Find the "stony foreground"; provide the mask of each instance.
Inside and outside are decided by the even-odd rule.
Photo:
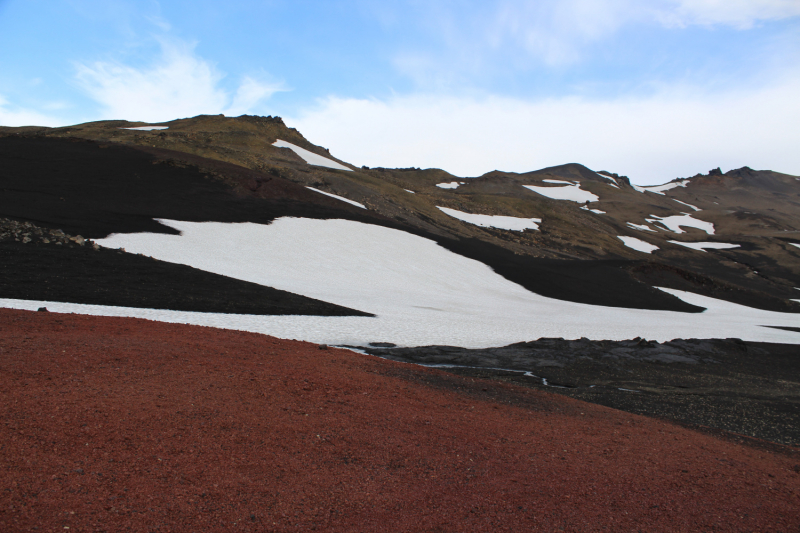
[[[745,446],[664,422],[529,389],[453,375],[345,351],[247,333],[125,319],[0,310],[0,531],[289,531],[302,530],[351,531],[796,531],[800,526],[800,453],[796,448],[754,443]]]

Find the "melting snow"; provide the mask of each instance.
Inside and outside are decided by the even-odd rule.
[[[331,193],[325,192],[309,186],[306,186],[306,188],[311,190],[333,198],[346,202],[350,204],[361,208],[366,209],[365,205],[360,203]]]
[[[168,126],[139,126],[141,127],[137,127],[119,128],[120,129],[133,130],[142,131],[165,130],[169,128]]]
[[[591,209],[585,206],[582,206],[581,209],[584,210],[589,211],[596,214],[604,214],[607,212],[597,209]]]
[[[691,204],[689,204],[673,198],[674,201],[678,203],[682,204],[689,207],[695,211],[700,211],[701,209]]]
[[[403,346],[444,345],[483,348],[548,337],[624,340],[638,336],[662,342],[676,338],[740,338],[747,341],[800,344],[800,334],[761,325],[797,327],[800,321],[797,314],[763,311],[686,292],[662,289],[690,303],[708,309],[701,314],[604,307],[556,300],[534,294],[496,274],[484,264],[453,253],[424,238],[394,229],[344,220],[316,220],[282,217],[270,224],[162,221],[182,234],[119,234],[97,241],[104,246],[118,248],[281,289],[376,314],[377,317],[268,316],[190,312],[0,299],[0,306],[35,310],[44,305],[52,311],[114,316],[125,316],[242,330],[333,345],[363,345],[379,340]]]
[[[504,216],[473,214],[467,213],[444,207],[437,206],[438,209],[450,216],[468,223],[484,227],[490,227],[514,231],[523,231],[527,229],[539,230],[538,223],[542,223],[540,218],[524,218]]]
[[[553,183],[567,183],[567,186],[549,187],[544,187],[529,185],[522,185],[527,189],[546,197],[557,200],[567,200],[582,203],[598,201],[599,197],[593,193],[581,189],[578,181],[574,183],[558,180],[543,180],[544,182]]]
[[[660,248],[645,241],[638,239],[634,237],[622,236],[617,236],[623,242],[625,246],[633,249],[637,251],[650,254],[654,251]]]
[[[277,140],[273,145],[279,148],[288,148],[292,150],[308,164],[311,165],[324,167],[342,170],[351,171],[353,170],[337,162],[322,156],[285,141],[281,140]]]
[[[644,231],[657,232],[654,230],[646,225],[641,225],[628,222],[627,225],[632,228],[637,230]]]
[[[693,243],[670,240],[668,242],[686,247],[705,252],[706,249],[728,249],[737,248],[741,245],[736,244],[713,242],[697,242]]]
[[[681,216],[675,215],[663,218],[655,215],[651,215],[652,219],[646,219],[646,221],[654,224],[659,223],[671,231],[679,234],[684,232],[680,227],[691,227],[705,231],[708,235],[713,235],[715,231],[713,223],[700,220],[693,218],[687,213],[683,213]]]
[[[465,182],[458,183],[460,182],[452,181],[454,182],[436,184],[436,188],[437,187],[444,189],[456,189],[460,186],[459,185],[464,183]]]

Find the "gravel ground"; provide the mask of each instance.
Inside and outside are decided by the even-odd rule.
[[[309,531],[797,531],[799,527],[800,455],[795,448],[738,444],[670,423],[509,384],[454,375],[346,351],[248,333],[128,319],[0,310],[0,528],[4,531]]]

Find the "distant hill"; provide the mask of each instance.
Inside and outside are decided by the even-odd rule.
[[[200,116],[152,125],[122,121],[102,121],[61,128],[0,128],[0,216],[95,239],[112,234],[139,231],[175,232],[153,219],[267,223],[279,217],[342,218],[399,229],[434,240],[451,251],[484,262],[504,277],[544,296],[609,306],[690,311],[699,310],[651,286],[670,287],[773,311],[800,312],[800,251],[800,201],[800,177],[745,167],[722,174],[718,169],[658,186],[637,186],[634,179],[573,163],[520,174],[496,171],[474,178],[461,178],[438,169],[356,168],[312,143],[277,117]],[[510,218],[539,220],[523,231],[504,229]]]

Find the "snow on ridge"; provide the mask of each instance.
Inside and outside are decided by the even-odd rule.
[[[709,235],[713,235],[715,231],[713,223],[700,220],[693,218],[689,213],[682,213],[681,216],[675,215],[667,217],[661,217],[654,215],[644,220],[653,224],[659,223],[671,231],[679,234],[684,233],[680,226],[697,228],[705,232]]]
[[[695,242],[693,243],[670,240],[668,242],[704,252],[706,252],[706,249],[731,249],[740,247],[740,245],[736,244],[713,242]]]
[[[525,218],[506,216],[493,215],[471,214],[444,207],[436,206],[439,210],[452,217],[468,223],[483,227],[490,227],[514,231],[523,231],[526,229],[539,230],[538,224],[543,221],[539,218]]]
[[[594,202],[599,200],[598,196],[588,191],[581,189],[580,182],[569,182],[558,180],[543,180],[544,182],[553,183],[567,183],[568,185],[553,187],[543,187],[531,185],[524,185],[522,186],[536,193],[554,200],[567,200],[579,203]]]
[[[361,208],[366,209],[365,205],[355,201],[330,193],[308,186],[306,188],[311,190],[333,198],[346,202],[350,204]]]
[[[449,251],[430,240],[395,229],[340,219],[322,220],[282,217],[269,224],[160,221],[180,231],[179,235],[143,233],[119,234],[97,241],[101,245],[137,253],[373,313],[376,317],[347,317],[244,315],[161,310],[0,299],[0,306],[34,310],[45,305],[49,310],[106,316],[126,316],[247,331],[326,344],[362,346],[375,341],[392,342],[400,346],[451,345],[472,348],[484,348],[549,337],[621,340],[642,337],[662,342],[677,338],[740,338],[746,341],[800,344],[798,333],[761,326],[797,326],[797,315],[759,310],[682,291],[661,289],[705,310],[702,314],[595,306],[542,297],[500,276],[488,266]]]
[[[142,131],[165,130],[170,128],[167,126],[141,126],[139,127],[130,127],[120,128],[118,129],[133,130]]]
[[[619,189],[618,183],[615,178],[602,174],[595,172],[595,174],[611,182],[607,184],[611,186]]]
[[[631,184],[632,187],[639,192],[651,192],[657,194],[664,195],[664,191],[670,190],[677,187],[686,187],[690,181],[689,179],[680,180],[661,185],[655,186],[640,186]]]
[[[272,145],[279,148],[288,148],[292,150],[308,164],[311,165],[318,166],[347,171],[351,171],[353,170],[331,159],[324,157],[283,140],[277,140]]]
[[[462,182],[452,181],[454,182],[436,184],[436,187],[444,189],[456,189],[461,185],[465,183],[466,182]]]
[[[645,241],[638,239],[634,237],[624,236],[618,236],[625,246],[633,249],[637,251],[649,254],[658,249],[660,248]]]
[[[675,202],[682,204],[689,207],[695,211],[701,211],[701,209],[691,204],[672,198]]]
[[[656,232],[656,230],[654,230],[648,226],[647,225],[643,225],[635,224],[627,221],[627,225],[632,228],[637,230],[644,231]]]

